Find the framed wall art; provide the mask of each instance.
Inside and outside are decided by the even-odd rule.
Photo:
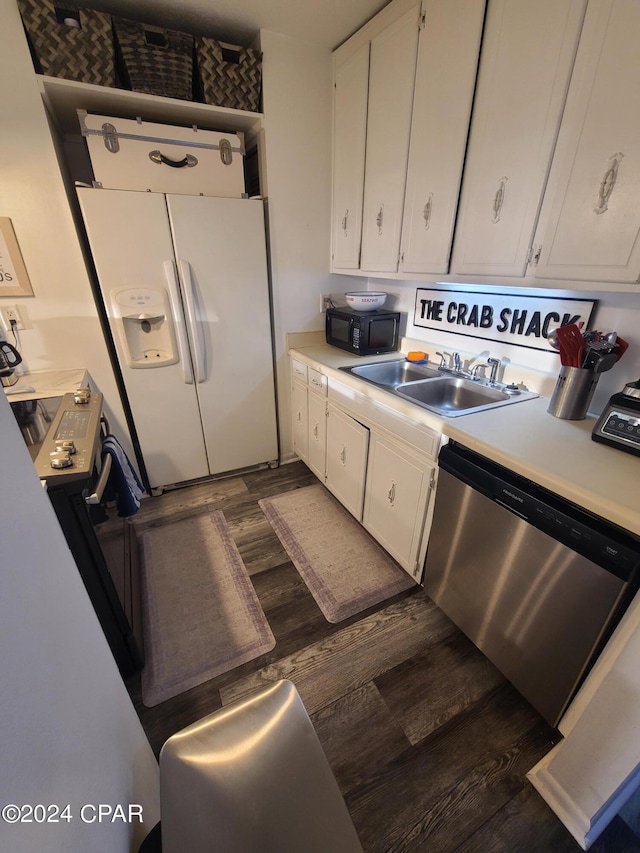
[[[10,217],[0,217],[0,297],[33,296],[33,291],[22,257]]]

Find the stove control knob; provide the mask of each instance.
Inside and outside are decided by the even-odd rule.
[[[76,454],[76,447],[74,441],[69,439],[70,440],[63,440],[56,443],[55,447],[57,452],[65,452],[71,455]]]
[[[85,404],[89,403],[91,393],[88,388],[78,388],[74,393],[74,402],[77,404]]]
[[[73,464],[69,453],[65,451],[58,451],[50,453],[50,463],[52,468],[57,469],[61,469],[69,467]]]

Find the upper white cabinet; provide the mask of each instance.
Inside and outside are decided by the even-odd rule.
[[[359,269],[360,260],[367,112],[369,61],[369,42],[367,41],[339,64],[336,60],[334,86],[334,152],[332,238],[333,266],[344,269]]]
[[[368,273],[439,272],[447,266],[472,101],[484,12],[485,0],[423,0],[422,4],[400,0],[392,3],[334,54],[334,111],[332,271],[360,270]]]
[[[486,0],[423,0],[425,26],[420,35],[416,72],[400,254],[400,271],[408,273],[446,273],[448,268],[477,69]]]
[[[636,282],[640,274],[640,113],[637,100],[640,89],[640,54],[638,50],[638,35],[640,31],[640,3],[636,0],[590,0],[564,118],[535,241],[539,259],[534,271],[535,278],[548,278],[621,282]]]
[[[556,140],[575,57],[587,0],[490,0],[489,4],[468,150],[465,164],[460,209],[456,229],[451,272],[463,275],[524,275]]]
[[[419,7],[415,6],[371,41],[369,87],[362,234],[361,269],[375,271],[396,271],[398,267],[398,250],[400,238],[406,169],[407,164],[418,37]]]

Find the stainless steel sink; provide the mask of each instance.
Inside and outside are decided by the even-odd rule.
[[[535,393],[520,389],[515,386],[489,385],[484,380],[472,380],[462,376],[451,375],[434,368],[409,362],[403,358],[388,361],[344,367],[340,369],[399,396],[417,405],[446,417],[454,417],[519,402],[537,397]]]
[[[437,369],[431,368],[426,365],[420,365],[402,359],[384,362],[360,365],[353,367],[344,367],[340,369],[350,373],[376,385],[388,388],[393,388],[404,383],[441,376]]]
[[[472,413],[537,397],[538,395],[531,392],[521,390],[514,386],[491,386],[461,377],[439,375],[439,378],[398,385],[395,389],[396,394],[418,405],[444,416],[452,417]]]

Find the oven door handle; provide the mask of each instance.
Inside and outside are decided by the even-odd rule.
[[[89,505],[97,505],[101,503],[103,494],[106,487],[111,468],[112,460],[111,456],[109,454],[105,454],[102,458],[102,465],[100,474],[94,493],[85,497],[85,503]]]
[[[104,491],[106,487],[110,472],[112,463],[112,458],[110,454],[105,454],[101,456],[101,469],[99,478],[94,492],[85,497],[85,503],[89,505],[97,505],[101,503]],[[105,435],[109,435],[111,431],[109,421],[105,413],[102,413],[101,420],[102,425],[105,429]]]

